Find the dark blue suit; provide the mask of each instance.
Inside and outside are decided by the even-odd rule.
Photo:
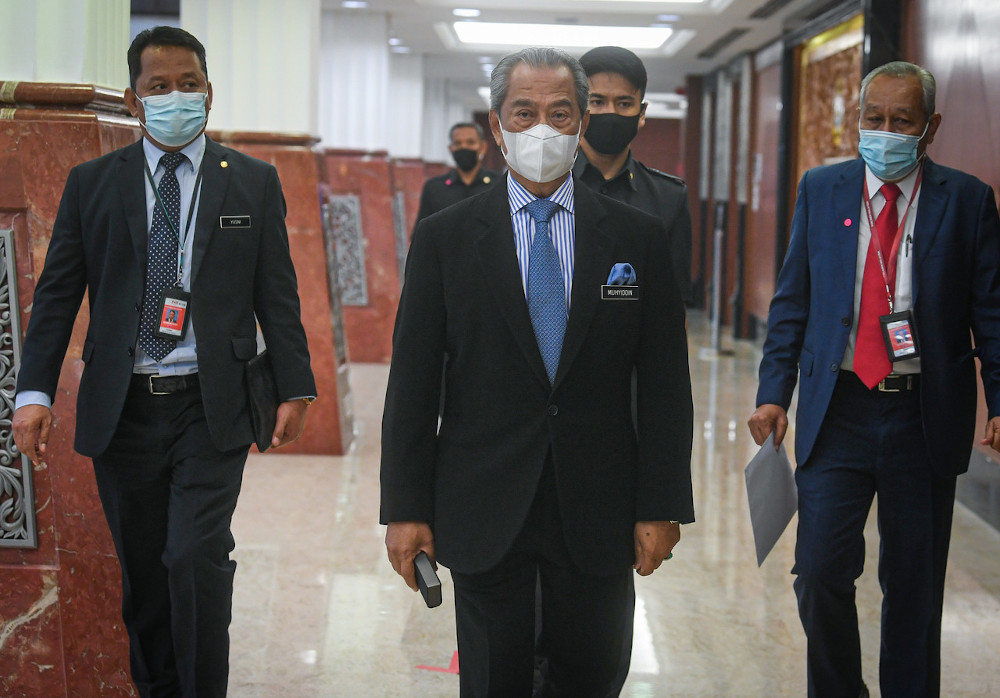
[[[789,408],[797,379],[799,383],[795,446],[799,491],[799,529],[794,573],[802,620],[809,640],[810,695],[856,696],[862,688],[853,583],[864,565],[863,525],[877,491],[882,549],[878,574],[884,591],[881,669],[882,695],[938,695],[940,616],[956,476],[967,470],[974,436],[976,395],[974,355],[982,359],[982,374],[990,418],[1000,409],[1000,222],[992,189],[972,176],[925,161],[913,236],[913,309],[921,356],[920,389],[907,393],[868,391],[853,374],[840,369],[852,326],[859,223],[865,167],[861,159],[807,171],[799,185],[789,248],[770,309],[757,402]]]

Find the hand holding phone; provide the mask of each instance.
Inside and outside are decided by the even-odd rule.
[[[414,558],[414,570],[418,586],[428,608],[438,607],[442,602],[441,582],[428,556],[424,551],[420,551]]]

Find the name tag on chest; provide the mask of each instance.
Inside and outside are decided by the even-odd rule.
[[[603,285],[601,288],[601,294],[602,300],[639,300],[640,296],[639,291],[639,286],[621,285]]]
[[[220,216],[220,227],[224,229],[229,228],[251,228],[251,219],[249,215],[239,215],[235,216]]]

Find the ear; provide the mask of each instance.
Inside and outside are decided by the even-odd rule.
[[[212,104],[213,96],[213,91],[211,82],[209,82],[208,85],[206,103],[206,116],[210,112]]]
[[[935,135],[942,121],[942,115],[939,113],[934,113],[929,120],[928,128],[924,145],[925,147],[933,142]]]
[[[648,102],[642,102],[641,104],[638,123],[638,128],[642,128],[646,122],[646,111],[648,106]]]
[[[590,115],[589,109],[584,112],[581,122],[581,125],[579,133],[582,138],[586,132],[589,125]]]
[[[133,88],[126,88],[124,95],[124,101],[127,109],[132,116],[138,118],[140,122],[145,122],[145,116],[141,101],[132,89]]]
[[[493,135],[496,145],[500,148],[503,153],[506,153],[501,132],[499,114],[494,110],[490,110],[489,115],[489,120],[491,132]]]

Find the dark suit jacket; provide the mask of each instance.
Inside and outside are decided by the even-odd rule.
[[[567,545],[576,565],[593,574],[611,574],[634,562],[633,528],[636,520],[693,520],[690,468],[692,408],[683,307],[670,273],[662,224],[636,209],[594,194],[577,182],[575,189],[575,266],[570,315],[554,387],[549,383],[533,332],[517,261],[506,185],[501,183],[486,193],[453,206],[419,223],[411,245],[397,319],[382,435],[382,522],[427,521],[433,526],[437,559],[454,570],[471,573],[488,570],[499,562],[519,532],[532,503],[547,454],[551,451]],[[630,262],[636,269],[641,298],[637,301],[603,301],[600,288],[617,262]],[[638,374],[638,443],[630,411],[630,380],[634,367]],[[446,353],[445,386],[447,397],[439,432],[438,414],[442,367]]]
[[[915,324],[921,355],[920,397],[925,441],[934,466],[941,475],[957,475],[968,469],[976,414],[975,355],[982,359],[982,375],[990,417],[998,415],[1000,403],[1000,222],[992,190],[978,179],[954,169],[940,166],[926,159],[913,234],[913,284]],[[774,403],[788,409],[799,373],[800,386],[796,422],[795,452],[798,463],[807,462],[826,413],[852,326],[859,218],[865,167],[861,159],[808,171],[799,185],[789,247],[770,309],[756,404]]]
[[[195,328],[200,382],[204,407],[214,444],[223,451],[246,445],[253,440],[244,375],[244,362],[256,355],[256,314],[271,356],[281,399],[316,394],[284,222],[285,204],[275,167],[207,140],[199,206],[194,227],[190,321]],[[82,354],[85,365],[79,388],[75,448],[85,456],[98,456],[106,449],[120,417],[132,373],[147,258],[148,232],[142,141],[75,167],[69,174],[42,273],[37,284],[18,377],[18,390],[41,390],[54,398],[61,366],[85,290],[89,301],[89,323]],[[219,216],[250,215],[250,228],[221,228]]]

